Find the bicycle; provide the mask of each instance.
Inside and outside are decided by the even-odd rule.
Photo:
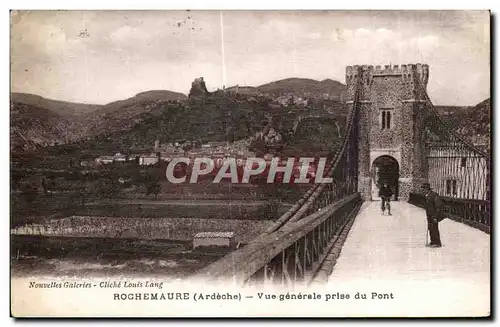
[[[388,215],[392,216],[391,212],[390,197],[381,197],[382,199],[381,208],[383,216],[384,215],[387,208],[388,214]]]

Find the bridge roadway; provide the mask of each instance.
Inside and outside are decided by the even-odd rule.
[[[442,248],[425,248],[426,232],[425,210],[402,201],[392,203],[392,216],[383,216],[380,211],[380,202],[365,202],[352,227],[331,275],[329,276],[327,289],[337,291],[343,289],[352,293],[355,289],[366,292],[370,301],[373,292],[392,294],[395,300],[373,300],[366,303],[361,311],[358,305],[352,306],[352,315],[367,314],[378,316],[386,314],[408,316],[466,316],[487,315],[489,311],[490,291],[490,235],[449,219],[442,221],[440,225]],[[348,314],[344,306],[342,314]]]

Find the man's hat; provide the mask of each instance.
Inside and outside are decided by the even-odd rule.
[[[423,183],[422,186],[423,189],[430,189],[430,184],[428,183]]]

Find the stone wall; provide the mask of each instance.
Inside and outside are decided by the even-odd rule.
[[[191,241],[196,233],[203,232],[235,232],[235,241],[248,242],[257,236],[273,222],[268,220],[211,219],[195,218],[126,218],[104,217],[73,216],[62,219],[54,220],[41,224],[31,224],[17,227],[11,230],[11,234],[18,235],[33,235],[67,237],[88,237],[134,239],[156,239],[186,241]]]

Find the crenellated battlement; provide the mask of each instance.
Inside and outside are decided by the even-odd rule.
[[[425,65],[419,64],[404,64],[402,65],[384,65],[383,67],[379,65],[376,66],[374,72],[375,75],[401,75],[410,74],[415,70],[419,73],[423,71],[423,70],[427,70],[428,72],[428,65],[424,64]]]
[[[400,76],[406,82],[413,83],[414,77],[418,78],[426,87],[429,75],[429,66],[425,64],[416,63],[418,64],[389,65],[382,66],[380,65],[375,66],[371,65],[366,65],[358,66],[360,65],[348,66],[346,68],[346,85],[352,85],[359,75],[362,79],[361,83],[365,84],[367,83],[371,83],[373,77],[388,76]]]

